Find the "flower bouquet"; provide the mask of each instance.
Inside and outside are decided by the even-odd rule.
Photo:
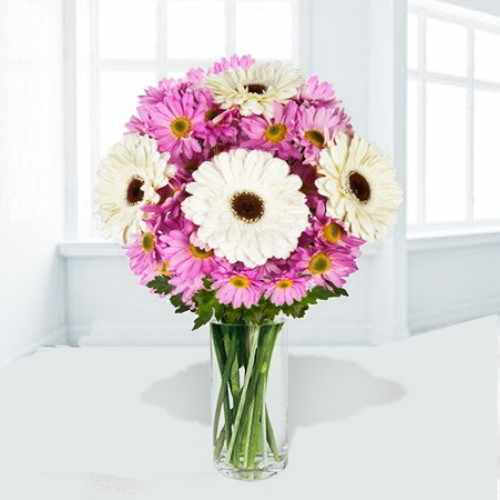
[[[278,62],[259,63],[249,56],[233,57],[216,62],[209,70],[191,69],[183,80],[164,79],[140,96],[136,115],[131,118],[122,141],[114,145],[100,165],[94,199],[104,232],[124,242],[131,269],[151,291],[170,300],[176,313],[191,312],[195,314],[194,329],[211,322],[211,344],[213,364],[213,435],[214,459],[218,469],[233,478],[252,479],[267,477],[285,467],[287,458],[286,423],[286,353],[283,349],[283,317],[302,318],[310,306],[324,300],[348,295],[344,288],[347,277],[357,269],[356,262],[364,242],[380,238],[393,221],[402,198],[393,169],[377,149],[356,134],[331,85],[313,76],[305,80],[298,69]]]

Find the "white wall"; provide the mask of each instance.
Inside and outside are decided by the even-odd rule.
[[[62,129],[62,0],[5,0],[0,3],[0,175],[1,252],[0,273],[0,363],[24,352],[44,341],[49,341],[64,330],[63,262],[57,255],[56,246],[62,237],[63,212]]]

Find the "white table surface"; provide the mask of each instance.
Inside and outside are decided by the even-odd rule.
[[[5,500],[101,500],[212,499],[323,498],[345,500],[493,500],[496,495],[496,340],[498,325],[496,318],[487,318],[378,348],[290,348],[290,459],[288,469],[278,476],[258,483],[237,482],[218,475],[212,467],[210,450],[208,350],[203,348],[47,348],[0,370],[0,499]]]

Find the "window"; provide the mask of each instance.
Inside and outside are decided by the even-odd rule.
[[[436,2],[418,2],[410,5],[408,21],[408,43],[407,188],[408,224],[411,232],[436,228],[474,228],[482,226],[499,226],[500,220],[500,158],[497,152],[498,134],[498,118],[500,111],[500,66],[497,61],[500,50],[500,19],[461,9],[452,8]]]
[[[249,53],[259,59],[279,59],[296,64],[300,64],[300,38],[303,3],[299,0],[74,0],[75,9],[73,19],[76,36],[66,46],[74,45],[76,65],[74,69],[74,101],[76,154],[74,159],[77,178],[72,193],[77,200],[74,204],[74,224],[69,222],[68,227],[79,227],[70,237],[79,238],[97,237],[92,218],[92,186],[96,168],[100,159],[110,145],[119,140],[125,129],[124,125],[135,111],[138,95],[147,87],[166,77],[180,77],[189,67],[207,67],[215,60],[234,53],[242,54]]]

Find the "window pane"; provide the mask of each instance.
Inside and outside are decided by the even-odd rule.
[[[97,2],[99,25],[99,54],[101,58],[134,59],[154,59],[156,52],[156,0],[106,0]]]
[[[426,51],[427,65],[427,70],[431,72],[436,72],[462,76],[466,75],[467,34],[465,28],[459,25],[451,23],[439,21],[434,19],[427,19],[427,47]]]
[[[418,16],[413,14],[408,16],[407,50],[408,67],[414,70],[418,68],[418,57],[419,53],[418,44]]]
[[[292,42],[293,32],[293,18],[292,7],[289,2],[269,1],[245,1],[237,3],[236,20],[236,51],[241,54],[250,54],[257,58],[268,59],[293,59],[293,46]]]
[[[224,2],[220,0],[173,0],[168,3],[167,16],[167,52],[169,57],[177,59],[186,58],[206,58],[213,59],[222,57],[225,52],[225,21]]]
[[[498,121],[500,114],[500,92],[484,91],[476,91],[475,97],[474,174],[474,219],[493,219],[500,220],[500,167]]]
[[[407,129],[407,190],[406,194],[407,208],[407,218],[408,224],[416,224],[418,219],[418,83],[414,81],[409,81],[408,84]]]
[[[154,73],[142,72],[132,72],[115,71],[111,72],[103,72],[101,76],[100,113],[101,136],[100,138],[101,150],[99,153],[101,157],[111,145],[119,141],[126,130],[125,125],[135,112],[138,102],[138,97],[146,87],[155,84],[156,80]]]
[[[426,112],[427,124],[426,143],[427,147],[426,156],[426,204],[428,222],[453,222],[466,220],[466,194],[465,190],[466,174],[466,94],[465,89],[448,85],[436,84],[427,84],[427,103]]]
[[[482,31],[475,31],[475,77],[479,79],[500,82],[500,63],[499,59],[500,55],[500,35],[495,34]]]

